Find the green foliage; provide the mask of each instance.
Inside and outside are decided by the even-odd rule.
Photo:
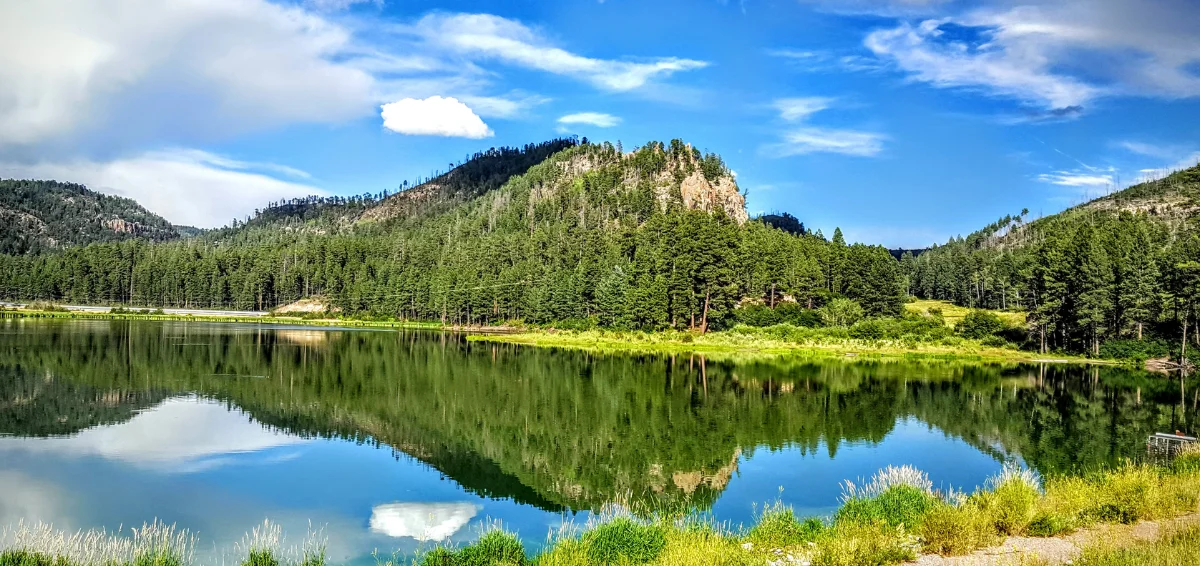
[[[852,300],[843,298],[835,298],[819,309],[820,316],[825,324],[830,326],[845,327],[851,326],[862,318],[864,314],[863,308],[856,302]]]
[[[652,143],[626,156],[609,144],[577,144],[572,140],[554,140],[541,144],[488,150],[435,178],[393,194],[298,199],[271,204],[253,217],[187,240],[153,243],[141,240],[99,243],[40,255],[0,255],[0,296],[46,299],[73,303],[268,310],[307,297],[322,296],[345,317],[483,325],[514,321],[560,328],[685,329],[704,331],[732,327],[739,319],[734,307],[744,298],[760,299],[777,309],[758,324],[816,325],[813,309],[831,295],[856,300],[867,316],[898,316],[904,301],[898,264],[883,247],[829,243],[816,236],[790,233],[758,222],[736,223],[724,211],[687,210],[675,185],[665,195],[661,186],[698,169],[712,179],[729,173],[717,155],[700,156],[680,141]]]
[[[75,566],[67,558],[60,556],[49,556],[45,554],[23,550],[5,550],[0,552],[0,566]]]
[[[1085,548],[1079,557],[1071,562],[1078,566],[1178,566],[1200,562],[1200,527],[1192,526],[1168,533],[1158,540],[1136,542],[1123,547],[1114,545],[1112,541],[1098,541]]]
[[[587,547],[587,554],[594,564],[638,564],[652,561],[661,553],[666,544],[666,530],[660,525],[643,523],[629,517],[618,517],[597,525],[584,535],[583,540]]]
[[[937,498],[920,488],[909,485],[896,485],[886,489],[881,493],[873,497],[853,497],[846,500],[835,516],[835,523],[870,523],[881,522],[892,527],[902,526],[913,531],[920,524],[925,515],[938,504]]]
[[[1184,326],[1197,327],[1200,296],[1200,235],[1196,218],[1187,207],[1174,204],[1181,197],[1190,202],[1200,194],[1200,167],[1194,167],[1163,179],[1137,185],[1090,203],[1035,221],[1027,221],[1024,214],[1006,217],[965,238],[955,238],[916,257],[905,266],[910,292],[920,298],[950,301],[961,306],[1002,310],[1019,309],[1028,312],[1028,338],[1040,349],[1083,353],[1117,359],[1140,360],[1167,354],[1153,339],[1139,345],[1150,331],[1174,344],[1181,338]],[[1013,331],[1003,335],[1010,342],[1023,342]],[[972,329],[970,335],[982,336],[983,330]]]
[[[781,547],[796,546],[816,540],[828,527],[818,518],[797,519],[791,507],[778,502],[767,507],[757,519],[754,525],[745,533],[745,539],[757,547]]]
[[[133,200],[94,192],[81,185],[51,181],[29,181],[0,179],[0,254],[26,255],[97,242],[115,242],[137,238],[154,241],[164,241],[179,238],[179,233],[166,220],[148,211]]]
[[[271,549],[250,549],[246,558],[242,561],[241,566],[279,566],[280,562]],[[149,562],[144,565],[140,564],[134,566],[167,566],[154,562]]]
[[[817,541],[815,555],[812,560],[813,566],[880,566],[896,564],[914,559],[918,546],[914,538],[901,527],[892,527],[880,522],[871,523],[845,522],[836,525]]]
[[[960,504],[938,503],[928,510],[921,522],[919,532],[925,551],[942,555],[965,555],[977,549],[987,547],[999,543],[1001,538],[996,530],[992,518],[980,507],[970,502]]]
[[[451,550],[444,547],[437,547],[421,555],[419,561],[420,566],[522,566],[528,562],[523,545],[514,534],[494,529],[487,532],[473,543],[458,550]]]
[[[973,309],[966,314],[963,319],[955,325],[955,332],[967,338],[980,339],[990,336],[994,336],[1004,331],[1008,326],[1000,317],[993,313],[985,310]]]
[[[1099,350],[1099,357],[1107,359],[1129,360],[1139,362],[1150,359],[1168,357],[1172,352],[1172,345],[1162,340],[1153,338],[1142,339],[1144,340],[1128,339],[1107,340],[1101,344]]]
[[[1040,495],[1037,487],[1017,477],[1002,480],[995,484],[990,491],[981,491],[971,496],[970,503],[977,506],[990,516],[996,528],[1000,533],[1008,535],[1022,535],[1035,517],[1037,503]]]

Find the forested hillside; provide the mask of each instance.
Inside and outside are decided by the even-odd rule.
[[[1027,212],[1004,218],[967,237],[954,239],[915,258],[908,255],[901,259],[912,294],[924,298],[949,300],[964,306],[1028,310],[1033,337],[1040,348],[1100,353],[1107,341],[1110,348],[1141,347],[1127,343],[1155,338],[1175,342],[1188,334],[1196,345],[1197,303],[1200,299],[1200,236],[1197,213],[1200,208],[1200,165],[1154,181],[1144,183],[1046,218],[1027,222]]]
[[[900,315],[904,298],[898,263],[881,247],[845,244],[838,232],[830,243],[818,233],[795,235],[759,222],[747,222],[744,200],[722,159],[679,142],[651,143],[628,154],[610,144],[576,144],[559,141],[513,150],[493,150],[472,159],[447,174],[390,196],[285,203],[267,209],[249,222],[192,239],[156,244],[139,241],[96,244],[33,257],[0,256],[0,288],[8,297],[143,305],[267,309],[308,296],[322,296],[345,314],[478,324],[521,321],[651,329],[669,327],[713,328],[730,324],[734,306],[746,298],[772,306],[792,301],[813,308],[838,295],[855,299],[869,315]]]
[[[0,254],[29,254],[96,242],[112,242],[138,238],[154,241],[164,241],[180,237],[179,231],[164,219],[150,212],[131,199],[100,194],[89,190],[81,185],[51,181],[0,180]]]

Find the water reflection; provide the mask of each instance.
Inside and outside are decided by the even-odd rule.
[[[206,539],[235,540],[267,516],[302,534],[310,520],[328,527],[334,557],[368,556],[371,550],[411,549],[435,541],[469,540],[487,519],[498,519],[536,544],[567,514],[588,513],[616,500],[643,509],[710,512],[721,520],[749,521],[754,505],[780,498],[806,512],[828,512],[837,502],[839,481],[869,475],[884,465],[910,463],[928,471],[937,486],[971,490],[1009,458],[1048,473],[1111,465],[1142,452],[1146,435],[1159,431],[1196,432],[1197,389],[1192,382],[1115,368],[912,363],[714,362],[697,357],[606,356],[464,343],[459,337],[430,333],[356,332],[189,323],[11,321],[0,325],[0,436],[0,489],[0,522],[39,518],[70,528],[138,524],[155,516],[199,530]]]

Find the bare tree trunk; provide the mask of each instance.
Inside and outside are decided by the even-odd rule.
[[[701,326],[701,332],[702,334],[706,333],[708,328],[707,323],[707,317],[709,309],[710,298],[711,292],[706,292],[706,295],[703,310]]]
[[[1137,326],[1137,341],[1141,341],[1143,337],[1143,323],[1138,321]]]

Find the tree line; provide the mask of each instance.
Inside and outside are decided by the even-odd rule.
[[[517,319],[536,324],[589,325],[636,329],[689,328],[704,330],[731,325],[735,307],[745,299],[773,306],[791,301],[813,309],[836,297],[858,301],[867,316],[897,316],[903,311],[904,293],[900,265],[882,246],[847,245],[838,230],[829,241],[819,233],[790,233],[761,222],[736,223],[720,211],[687,210],[682,204],[680,181],[697,169],[710,178],[730,174],[720,159],[677,142],[652,143],[626,155],[613,145],[561,143],[490,152],[433,181],[437,194],[397,202],[413,189],[384,200],[365,212],[369,198],[334,203],[301,201],[274,207],[244,225],[181,241],[100,243],[37,256],[0,256],[0,292],[10,298],[165,307],[268,309],[308,296],[322,296],[345,314],[464,324],[494,324]],[[398,210],[379,221],[362,221],[388,207]]]
[[[1099,354],[1105,344],[1126,341],[1171,340],[1183,355],[1189,344],[1196,345],[1197,306],[1200,301],[1200,231],[1189,216],[1155,208],[1088,206],[1032,222],[1025,221],[1026,212],[1003,219],[966,238],[957,238],[915,257],[910,254],[901,258],[910,293],[922,298],[947,300],[967,307],[1027,310],[1031,344],[1044,351],[1051,349]],[[1200,167],[1176,173],[1191,183],[1200,182]],[[1174,187],[1179,179],[1170,177],[1158,183]],[[1140,195],[1150,190],[1139,185],[1131,190]]]

